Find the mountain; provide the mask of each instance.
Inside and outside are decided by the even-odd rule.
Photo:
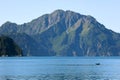
[[[49,14],[46,14],[35,19],[30,22],[19,25],[18,25],[15,23],[7,22],[3,24],[0,28],[0,34],[3,34],[8,36],[12,38],[22,49],[25,56],[119,56],[120,54],[120,34],[118,33],[113,32],[113,31],[106,28],[105,27],[104,25],[100,23],[93,17],[89,15],[83,15],[69,10],[65,11],[61,10],[57,10]]]
[[[22,51],[18,45],[10,38],[5,36],[1,36],[0,39],[0,56],[22,56]]]

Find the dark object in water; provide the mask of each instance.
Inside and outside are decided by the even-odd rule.
[[[96,63],[96,65],[100,65],[100,63]]]

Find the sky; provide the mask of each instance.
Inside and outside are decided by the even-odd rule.
[[[32,20],[37,18],[44,14],[53,12],[55,10],[60,9],[65,10],[69,10],[80,13],[80,14],[89,15],[93,16],[99,22],[104,25],[105,25],[105,27],[114,31],[120,33],[120,0],[0,0],[0,26],[7,21],[14,22],[14,23],[21,24],[29,22]]]

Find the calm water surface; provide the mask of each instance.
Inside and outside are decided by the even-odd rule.
[[[0,58],[0,80],[120,80],[120,57],[95,57],[97,58],[93,57],[28,57],[16,58],[12,57],[14,58]],[[100,65],[95,65],[95,63],[100,63]]]

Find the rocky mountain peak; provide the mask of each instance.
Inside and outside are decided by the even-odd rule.
[[[28,53],[32,55],[43,55],[50,56],[48,55],[67,56],[73,56],[73,54],[76,54],[78,56],[103,56],[120,55],[120,49],[119,51],[120,43],[120,34],[114,32],[106,28],[105,27],[105,26],[100,23],[93,17],[88,15],[84,15],[68,10],[67,11],[61,10],[55,10],[55,11],[49,14],[45,14],[45,15],[38,17],[40,18],[35,19],[28,23],[22,24],[24,25],[19,25],[11,23],[7,23],[3,25],[2,26],[0,29],[0,33],[10,35],[16,42],[19,40],[21,41],[18,43],[23,50],[24,54],[26,54]],[[18,34],[16,35],[14,35],[10,33]],[[27,37],[25,36],[23,35],[27,35]]]

